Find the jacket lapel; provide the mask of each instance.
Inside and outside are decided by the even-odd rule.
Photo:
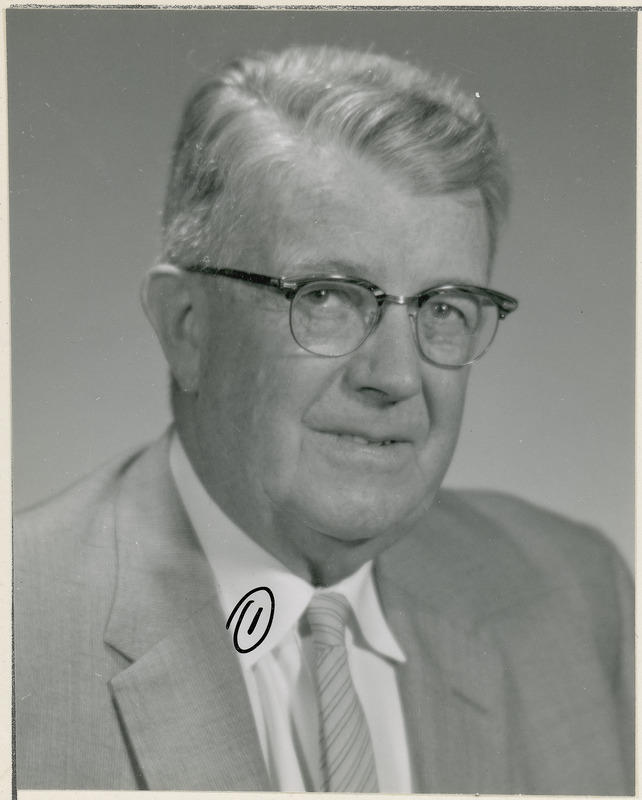
[[[506,784],[508,765],[503,756],[505,750],[503,721],[498,710],[503,706],[498,700],[501,689],[502,670],[499,659],[487,645],[473,636],[456,628],[443,618],[427,612],[418,612],[416,604],[409,613],[407,604],[400,604],[392,626],[407,657],[407,663],[400,668],[399,680],[417,791],[431,793],[489,793]]]
[[[116,531],[119,571],[113,608],[105,633],[105,642],[134,662],[111,681],[113,698],[141,782],[147,789],[224,790],[266,790],[270,787],[240,666],[228,635],[216,593],[212,573],[184,511],[169,471],[168,450],[169,436],[141,456],[125,473],[116,506]]]
[[[506,791],[511,784],[511,767],[507,748],[502,659],[492,642],[476,630],[470,615],[457,608],[458,580],[474,581],[475,567],[462,562],[461,550],[457,553],[457,536],[453,537],[450,522],[437,508],[431,514],[430,530],[417,537],[406,537],[380,557],[377,566],[377,580],[385,614],[408,658],[398,674],[417,791],[435,793],[494,793]]]

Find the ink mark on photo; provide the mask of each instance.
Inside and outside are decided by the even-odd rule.
[[[256,588],[245,594],[233,609],[226,623],[226,629],[229,629],[235,617],[238,616],[233,632],[233,643],[236,650],[240,653],[247,653],[253,651],[264,641],[270,630],[274,615],[275,601],[273,592],[266,586]],[[254,613],[248,615],[248,622],[243,622],[252,605]]]

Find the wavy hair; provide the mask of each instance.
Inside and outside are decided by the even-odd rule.
[[[373,162],[417,194],[440,194],[479,189],[486,213],[492,254],[495,249],[499,228],[507,213],[510,193],[505,157],[491,120],[476,99],[461,92],[452,80],[441,78],[386,56],[327,47],[297,47],[275,54],[266,53],[233,61],[198,89],[186,105],[175,146],[163,217],[163,258],[173,263],[206,261],[222,249],[238,215],[238,205],[267,170],[292,167],[306,145],[333,146]]]

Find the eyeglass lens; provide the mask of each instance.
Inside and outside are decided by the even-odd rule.
[[[327,356],[345,355],[357,349],[370,334],[380,317],[379,304],[375,295],[366,287],[334,281],[318,281],[306,285],[299,290],[292,301],[290,323],[293,336],[301,347],[315,354]],[[486,298],[454,289],[427,295],[421,299],[412,314],[415,318],[417,344],[424,357],[434,363],[445,366],[462,366],[481,356],[491,343],[498,323],[498,311],[494,303]]]

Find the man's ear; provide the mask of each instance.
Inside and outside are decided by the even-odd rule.
[[[184,271],[172,265],[162,264],[152,268],[147,274],[141,288],[141,299],[144,310],[158,337],[171,370],[183,392],[196,392],[198,387],[201,346],[196,312],[189,289],[190,276]]]

